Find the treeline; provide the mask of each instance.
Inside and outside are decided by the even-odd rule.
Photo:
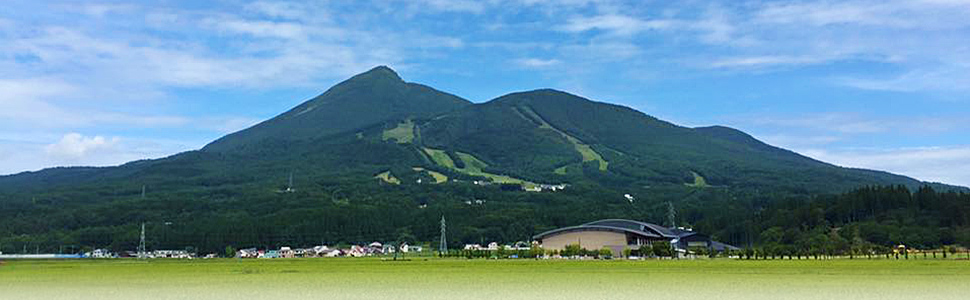
[[[712,207],[688,209],[688,215],[695,213],[691,217],[697,219],[697,229],[703,232],[713,232],[715,237],[727,238],[743,248],[757,249],[766,255],[806,255],[810,254],[847,255],[869,253],[888,253],[892,247],[903,245],[910,249],[939,249],[951,245],[970,246],[970,194],[934,191],[931,187],[923,187],[913,193],[904,186],[875,186],[861,188],[844,194],[809,197],[792,197],[766,203],[759,207],[756,200],[750,207],[753,211],[749,214],[725,213],[716,210],[731,204],[716,205]]]
[[[32,195],[0,194],[0,251],[7,253],[34,252],[73,252],[101,247],[121,251],[137,249],[142,222],[146,227],[146,239],[149,249],[192,249],[204,253],[221,253],[228,245],[233,248],[365,244],[375,241],[422,243],[429,242],[437,249],[442,215],[446,218],[449,249],[457,249],[468,243],[485,244],[492,241],[506,244],[528,240],[542,231],[608,218],[625,218],[660,224],[691,227],[722,242],[775,255],[842,254],[884,251],[901,244],[914,249],[937,249],[953,245],[970,246],[970,194],[936,191],[926,186],[914,192],[902,186],[866,187],[839,195],[804,196],[722,188],[700,188],[672,185],[620,191],[593,184],[576,184],[559,193],[505,192],[498,186],[479,186],[467,183],[382,185],[377,179],[361,180],[356,177],[337,177],[311,181],[295,177],[295,192],[285,192],[285,181],[251,183],[172,191],[149,186],[143,198],[140,185],[125,187],[91,185],[84,189],[58,189]],[[676,208],[674,224],[668,224],[668,201]],[[626,192],[637,196],[633,203],[622,197]],[[398,175],[404,182],[414,182],[412,175]]]

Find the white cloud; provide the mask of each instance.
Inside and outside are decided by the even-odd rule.
[[[816,64],[833,60],[837,57],[828,57],[815,55],[807,56],[768,55],[762,55],[760,56],[736,57],[724,58],[716,60],[709,64],[708,67],[717,68],[756,68],[778,66],[790,66]]]
[[[543,68],[558,65],[562,62],[557,59],[549,59],[527,58],[519,59],[514,61],[517,65],[528,68]]]
[[[203,128],[225,134],[235,132],[252,126],[262,121],[261,119],[244,117],[208,117],[195,120],[191,123],[197,124],[194,127]]]
[[[970,119],[960,115],[951,115],[941,114],[929,116],[919,116],[915,115],[903,116],[885,116],[881,117],[847,113],[829,112],[831,113],[818,113],[793,116],[778,116],[774,117],[762,116],[744,116],[732,117],[730,123],[748,124],[765,128],[789,132],[818,132],[825,136],[833,136],[885,134],[908,134],[921,135],[960,132],[970,127]]]
[[[559,27],[560,30],[571,32],[584,32],[592,30],[600,30],[619,35],[632,35],[644,31],[653,30],[666,29],[672,26],[674,22],[667,20],[641,20],[630,16],[610,14],[611,15],[601,15],[589,17],[575,17],[568,20],[567,23]]]
[[[314,8],[307,7],[304,3],[294,2],[279,2],[257,1],[244,6],[246,10],[257,12],[264,15],[275,18],[290,19],[307,19],[312,12],[315,19],[323,19],[327,14],[319,8],[314,7]]]
[[[303,25],[292,22],[254,21],[235,19],[221,19],[219,20],[208,20],[215,26],[221,29],[237,33],[241,33],[251,35],[255,37],[263,37],[292,39],[303,39],[307,36]]]
[[[772,135],[759,135],[757,138],[771,145],[776,145],[787,149],[798,148],[823,146],[844,140],[844,138],[837,136],[829,135],[800,136],[787,134],[776,134]]]
[[[963,1],[911,1],[907,0],[885,1],[825,1],[768,3],[757,13],[755,21],[773,24],[792,24],[802,26],[808,25],[816,27],[836,25],[858,25],[903,28],[958,28],[970,25],[970,21],[964,17],[970,10],[970,3]]]
[[[93,3],[89,3],[83,4],[77,8],[85,13],[95,17],[103,17],[108,14],[113,13],[124,13],[129,12],[133,10],[133,6],[129,5],[119,4]]]
[[[75,161],[89,157],[90,155],[101,154],[105,152],[115,151],[114,147],[120,142],[118,137],[107,138],[100,136],[87,137],[77,133],[68,133],[61,138],[57,143],[51,144],[45,147],[46,153],[60,160]]]
[[[485,2],[470,0],[420,0],[418,1],[413,1],[415,5],[423,7],[423,8],[437,11],[454,12],[482,13],[486,8]]]
[[[114,166],[135,160],[160,158],[180,152],[198,148],[204,145],[204,141],[196,141],[130,138],[94,136],[88,136],[76,134],[67,134],[59,137],[13,136],[11,140],[6,137],[0,137],[0,175],[11,174],[27,171],[34,171],[57,166]]]
[[[575,61],[580,62],[594,63],[616,61],[627,61],[636,57],[642,54],[643,50],[635,43],[624,41],[591,41],[586,44],[575,44],[562,46],[560,50],[563,56],[571,58],[576,58]],[[571,59],[569,61],[573,62],[575,60]]]
[[[854,115],[841,113],[822,113],[796,117],[763,117],[745,118],[742,122],[763,126],[776,126],[813,129],[841,133],[853,134],[886,132],[892,129],[897,123],[892,121],[882,120],[865,119]]]
[[[970,186],[970,146],[954,146],[952,147],[931,147],[884,149],[837,149],[833,150],[817,149],[805,149],[796,151],[813,158],[843,166],[882,170],[913,177],[925,181],[940,182],[965,186]]]
[[[970,90],[970,71],[970,67],[951,66],[928,70],[914,70],[895,76],[888,78],[871,78],[849,77],[836,78],[834,81],[839,84],[867,90],[876,90],[906,92],[914,92],[930,90],[941,91],[957,91],[957,92]]]

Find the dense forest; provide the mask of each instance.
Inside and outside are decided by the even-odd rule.
[[[914,192],[902,186],[867,187],[838,195],[804,196],[756,193],[724,189],[670,187],[654,191],[641,190],[632,203],[616,191],[594,186],[574,186],[559,192],[504,191],[499,185],[483,186],[460,182],[446,185],[392,185],[373,180],[360,182],[315,182],[290,193],[249,191],[250,197],[228,193],[221,198],[199,201],[189,194],[169,194],[151,191],[142,197],[137,188],[100,205],[73,205],[63,200],[76,196],[69,192],[5,202],[0,214],[0,250],[6,253],[75,251],[80,249],[109,248],[116,251],[136,249],[141,222],[146,222],[148,247],[152,249],[182,249],[188,247],[203,252],[219,252],[225,248],[361,244],[376,241],[432,242],[438,239],[440,217],[447,218],[449,247],[454,248],[464,243],[529,241],[532,235],[551,229],[606,218],[626,218],[666,224],[668,201],[676,208],[675,224],[712,235],[715,239],[742,247],[762,247],[779,251],[840,253],[854,249],[877,249],[902,244],[915,248],[935,249],[945,245],[970,245],[970,193],[938,192],[927,186]]]

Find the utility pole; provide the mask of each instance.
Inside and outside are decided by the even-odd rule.
[[[141,230],[139,246],[138,247],[138,258],[141,259],[145,259],[147,255],[146,251],[145,232],[145,223],[143,222],[141,226]]]
[[[442,217],[440,223],[440,234],[439,255],[442,256],[446,254],[447,252],[446,229],[446,223],[445,218],[442,214]]]

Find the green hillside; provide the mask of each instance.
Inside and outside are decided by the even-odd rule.
[[[204,147],[202,151],[226,151],[238,148],[246,148],[265,140],[304,140],[323,137],[399,118],[431,116],[463,107],[472,104],[465,99],[418,84],[405,82],[390,68],[380,66],[362,74],[357,75],[331,88],[324,93],[278,116],[249,128],[219,139]],[[399,141],[403,143],[406,138],[406,132],[396,131],[389,136],[404,134]]]
[[[437,148],[472,153],[489,163],[490,169],[541,182],[559,182],[594,181],[601,184],[620,186],[654,186],[660,184],[695,184],[698,177],[707,185],[786,190],[796,193],[820,193],[846,190],[868,184],[902,184],[916,189],[921,183],[913,179],[881,172],[842,168],[814,160],[786,150],[767,145],[739,131],[725,127],[686,128],[662,121],[626,107],[593,101],[556,90],[538,90],[527,92],[510,94],[482,104],[473,105],[420,124],[424,144]],[[569,165],[585,171],[568,173]]]
[[[688,224],[695,224],[729,242],[750,242],[754,224],[734,224],[777,202],[794,203],[791,208],[772,208],[779,217],[797,210],[817,220],[829,217],[825,209],[840,213],[837,201],[817,202],[801,201],[875,185],[893,186],[896,196],[931,185],[949,205],[909,207],[902,201],[892,206],[908,213],[902,221],[891,218],[903,214],[880,205],[866,214],[867,221],[947,227],[951,236],[969,224],[959,202],[967,188],[928,183],[885,172],[838,167],[766,144],[738,130],[720,126],[696,128],[681,127],[623,106],[593,101],[564,92],[549,89],[509,94],[479,105],[420,84],[406,83],[388,67],[378,67],[334,86],[321,95],[263,123],[222,138],[197,151],[190,151],[161,159],[136,161],[117,167],[85,168],[57,168],[0,177],[0,251],[10,252],[26,245],[55,249],[64,245],[132,249],[143,221],[155,235],[150,246],[169,248],[192,246],[215,251],[230,244],[240,247],[374,241],[410,237],[423,241],[433,240],[441,215],[447,215],[455,234],[451,241],[478,242],[484,238],[506,241],[524,240],[538,232],[600,218],[629,218],[661,223],[666,214],[667,202],[675,203]],[[515,187],[565,183],[569,188],[558,192],[524,192]],[[836,222],[850,222],[837,218],[816,225],[820,233]],[[636,204],[624,199],[623,194],[636,195]],[[949,241],[943,235],[929,246]],[[294,176],[293,189],[288,190],[290,173]]]

